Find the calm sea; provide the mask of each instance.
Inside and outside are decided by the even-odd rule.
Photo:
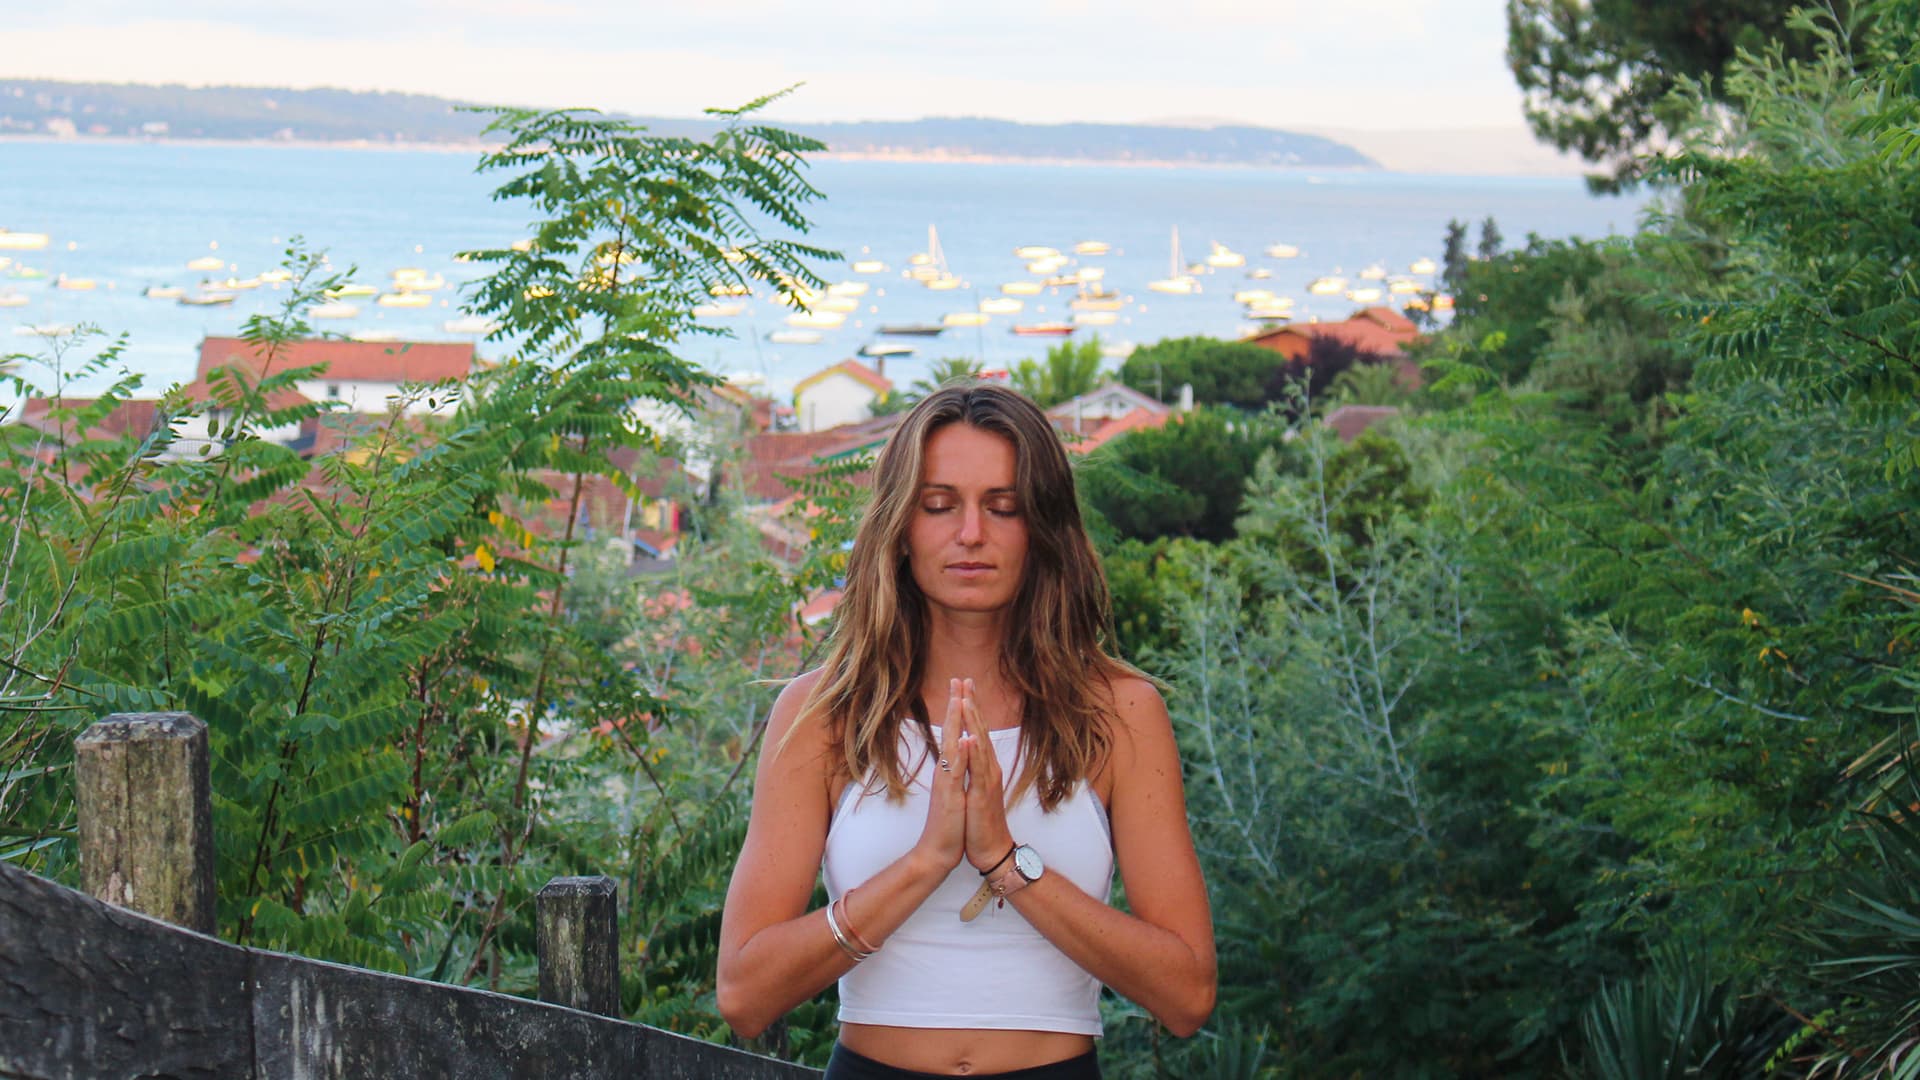
[[[710,320],[735,336],[688,340],[681,352],[720,373],[754,373],[774,392],[872,342],[881,324],[934,323],[999,295],[1004,282],[1035,278],[1014,248],[1042,244],[1071,255],[1076,242],[1094,240],[1111,245],[1108,255],[1075,257],[1076,265],[1104,267],[1104,285],[1130,298],[1111,326],[1077,330],[1118,348],[1193,333],[1233,338],[1250,330],[1232,293],[1259,287],[1296,300],[1296,318],[1342,319],[1356,306],[1343,297],[1312,297],[1305,288],[1317,276],[1340,274],[1359,287],[1358,272],[1374,264],[1399,275],[1420,257],[1437,258],[1448,219],[1479,222],[1492,215],[1511,246],[1528,235],[1596,237],[1635,228],[1643,201],[1589,196],[1580,180],[1207,168],[1142,168],[819,160],[810,175],[826,198],[811,208],[811,241],[855,259],[881,259],[887,272],[856,276],[845,262],[816,268],[829,281],[860,279],[871,286],[844,324],[809,346],[769,342],[789,313],[762,294],[735,317]],[[0,308],[0,352],[35,352],[43,345],[27,328],[90,323],[131,338],[125,361],[153,392],[191,377],[201,337],[236,333],[246,315],[275,307],[273,286],[242,293],[232,307],[191,307],[142,295],[150,285],[193,286],[204,277],[253,276],[276,265],[289,238],[298,235],[369,285],[387,287],[394,269],[417,268],[449,282],[423,309],[385,308],[364,297],[356,318],[322,324],[332,331],[398,334],[407,340],[473,340],[446,327],[461,316],[458,286],[476,270],[452,258],[459,250],[504,245],[527,233],[526,210],[488,198],[499,178],[477,176],[473,153],[274,147],[0,141],[0,228],[51,234],[41,251],[5,252],[17,265],[0,270],[0,292],[26,296],[26,305]],[[1013,324],[1068,320],[1068,290],[1025,297],[1023,311],[929,339],[886,339],[917,350],[887,361],[887,375],[908,381],[942,356],[974,356],[998,367],[1043,354],[1051,341],[1012,334]],[[1246,257],[1244,268],[1212,270],[1196,296],[1161,295],[1145,285],[1169,274],[1176,227],[1184,263],[1204,262],[1215,243]],[[930,225],[963,288],[937,293],[902,277],[911,254],[927,250]],[[189,270],[186,262],[213,254],[230,264],[216,275]],[[96,282],[88,292],[56,288],[60,274]],[[1264,250],[1280,242],[1300,248],[1296,259],[1270,258]],[[482,355],[500,355],[506,346],[482,343]],[[19,278],[20,264],[46,276]]]

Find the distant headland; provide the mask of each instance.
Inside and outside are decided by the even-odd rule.
[[[0,137],[20,136],[417,147],[481,146],[486,118],[454,100],[415,94],[337,90],[87,83],[0,78]],[[1247,166],[1328,169],[1379,169],[1377,160],[1329,137],[1251,126],[1126,125],[1097,123],[1031,124],[984,118],[930,118],[912,121],[784,123],[778,125],[820,139],[834,155],[869,158],[1105,164]],[[659,135],[705,137],[722,126],[712,119],[628,117]]]

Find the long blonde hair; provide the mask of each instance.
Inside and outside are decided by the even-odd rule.
[[[1111,636],[1110,598],[1102,570],[1081,518],[1070,465],[1056,432],[1036,404],[1010,389],[990,384],[965,384],[937,389],[909,412],[886,444],[874,469],[873,498],[856,532],[827,657],[794,726],[823,719],[850,778],[880,780],[892,800],[905,796],[906,776],[898,751],[902,723],[913,717],[932,747],[928,704],[919,698],[929,631],[927,602],[911,576],[906,540],[918,503],[926,445],[933,432],[958,422],[1007,438],[1016,450],[1016,494],[1029,534],[1024,573],[1005,622],[998,663],[1000,674],[1021,697],[1022,754],[1010,802],[1036,786],[1041,807],[1050,811],[1103,761],[1113,742],[1113,679],[1139,673],[1105,651]]]

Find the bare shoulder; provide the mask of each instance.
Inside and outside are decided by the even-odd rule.
[[[1166,704],[1158,687],[1150,680],[1137,674],[1123,673],[1108,679],[1108,691],[1110,695],[1116,750],[1138,749],[1123,744],[1169,740],[1172,736],[1171,722]]]
[[[831,775],[830,733],[824,717],[804,715],[806,705],[822,675],[822,669],[814,668],[787,682],[777,697],[772,708],[760,753],[759,772],[764,776],[770,769],[818,771],[824,781]]]
[[[1098,772],[1096,783],[1098,789],[1111,804],[1117,789],[1124,790],[1143,766],[1156,771],[1163,770],[1168,759],[1177,756],[1171,722],[1165,702],[1157,686],[1149,679],[1133,673],[1119,673],[1109,678],[1106,685],[1112,726],[1108,760]]]

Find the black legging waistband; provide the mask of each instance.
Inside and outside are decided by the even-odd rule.
[[[822,1080],[951,1080],[951,1076],[901,1068],[873,1060],[836,1043]],[[1091,1050],[1084,1054],[1067,1060],[1005,1072],[969,1074],[970,1080],[1100,1080],[1101,1075],[1096,1052]]]

